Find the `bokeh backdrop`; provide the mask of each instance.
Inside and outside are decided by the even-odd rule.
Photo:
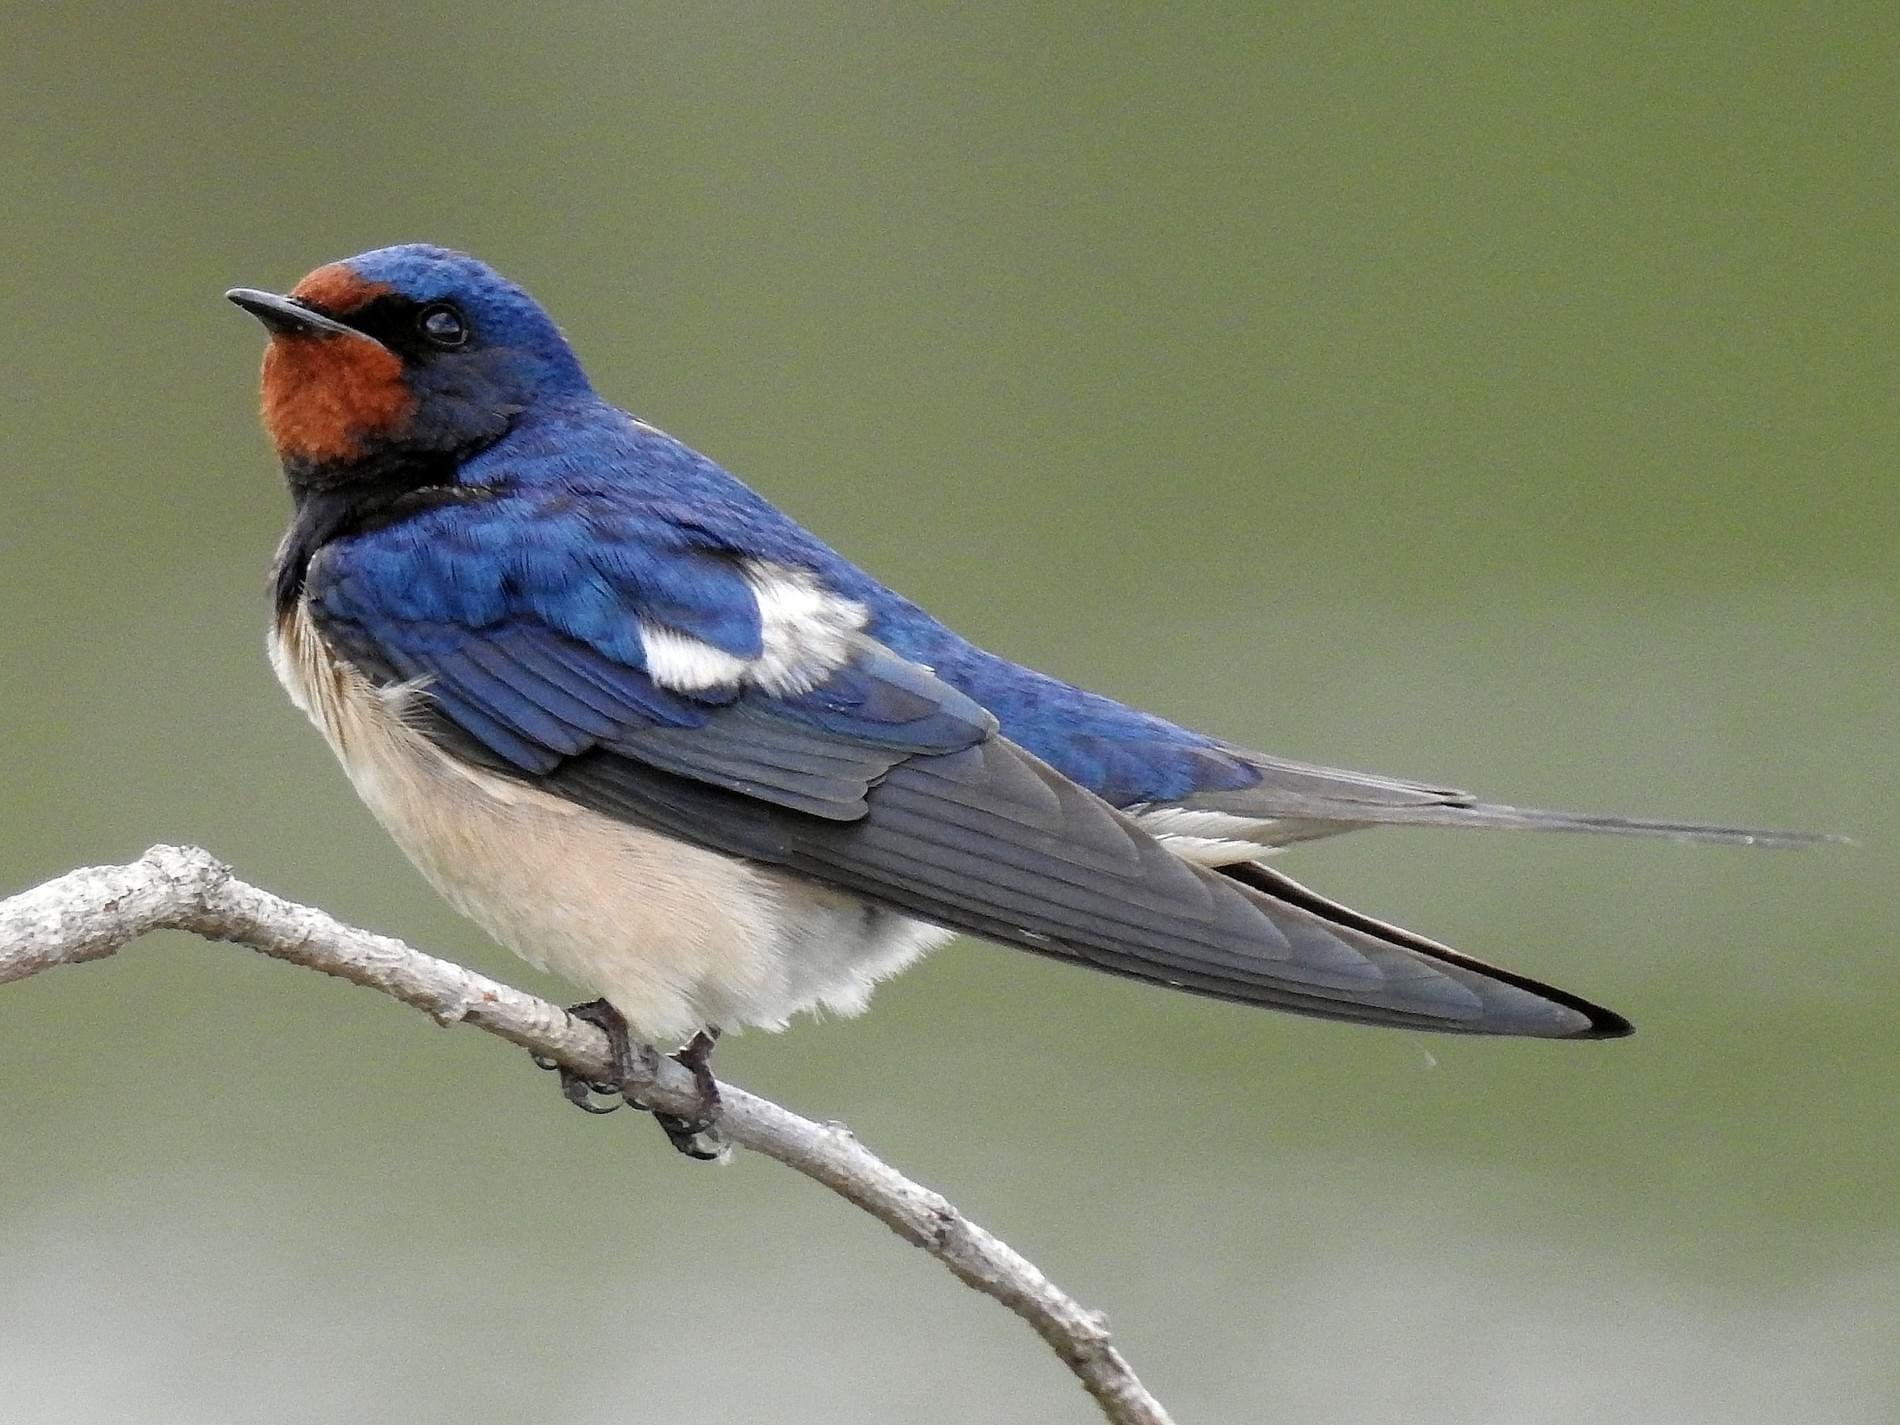
[[[1900,725],[1896,364],[1900,13],[1890,5],[779,5],[342,4],[9,6],[0,20],[0,747],[0,888],[178,840],[203,842],[267,886],[564,998],[442,907],[386,842],[265,668],[263,572],[287,505],[253,412],[261,332],[218,294],[394,240],[470,248],[528,285],[562,320],[602,390],[725,462],[863,563],[979,640],[1054,672],[1281,754],[1443,779],[1521,801],[1845,830],[1859,848],[1795,854],[1393,830],[1299,851],[1284,864],[1325,891],[1604,1000],[1637,1020],[1638,1037],[1608,1046],[1465,1042],[1317,1025],[1176,997],[965,941],[880,993],[870,1017],[727,1043],[724,1072],[811,1113],[842,1118],[1111,1314],[1128,1355],[1183,1422],[1887,1421],[1900,1412],[1900,1096],[1894,748]],[[457,1421],[1087,1422],[1092,1408],[1022,1325],[812,1186],[763,1161],[695,1168],[632,1117],[588,1121],[515,1051],[309,974],[179,938],[0,991],[0,1416],[24,1422]]]

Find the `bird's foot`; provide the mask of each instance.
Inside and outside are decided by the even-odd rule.
[[[721,1102],[717,1083],[711,1072],[708,1061],[720,1031],[711,1027],[698,1031],[688,1043],[670,1056],[692,1073],[699,1099],[691,1115],[678,1115],[655,1111],[654,1118],[675,1149],[686,1156],[703,1161],[721,1160],[728,1156],[729,1148],[723,1135],[718,1132],[716,1124]]]
[[[624,1017],[604,998],[568,1007],[568,1015],[599,1028],[607,1035],[615,1079],[595,1081],[547,1057],[533,1056],[538,1067],[558,1072],[563,1097],[580,1109],[593,1114],[609,1114],[624,1105],[645,1109],[628,1091],[630,1082],[644,1070],[649,1076],[658,1059],[651,1047],[632,1043]],[[610,1100],[602,1104],[597,1098]]]
[[[698,1094],[698,1103],[692,1116],[679,1120],[691,1133],[705,1133],[714,1127],[722,1105],[718,1084],[710,1069],[710,1057],[720,1035],[719,1028],[709,1026],[700,1030],[680,1049],[670,1056],[692,1074]]]
[[[634,1081],[651,1079],[659,1058],[651,1046],[631,1040],[626,1019],[604,999],[571,1006],[568,1014],[601,1029],[608,1037],[616,1081],[596,1081],[542,1056],[533,1056],[538,1067],[558,1071],[563,1097],[590,1114],[609,1114],[623,1105],[645,1112],[652,1111],[633,1094]],[[696,1160],[709,1161],[726,1157],[726,1144],[714,1127],[719,1106],[718,1089],[706,1061],[717,1038],[717,1030],[702,1030],[673,1057],[693,1074],[700,1101],[690,1116],[653,1111],[654,1119],[677,1151]]]

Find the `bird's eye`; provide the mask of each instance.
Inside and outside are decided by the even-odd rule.
[[[455,307],[446,303],[436,303],[422,308],[416,318],[418,331],[432,344],[442,349],[453,349],[464,345],[469,337],[469,329],[465,319]]]

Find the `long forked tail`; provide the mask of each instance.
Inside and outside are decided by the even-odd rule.
[[[1245,787],[1199,790],[1170,803],[1151,804],[1133,809],[1150,831],[1158,834],[1244,846],[1246,842],[1273,847],[1377,825],[1401,825],[1509,829],[1642,836],[1682,842],[1784,848],[1852,843],[1852,838],[1833,834],[1724,825],[1681,820],[1536,809],[1482,801],[1469,792],[1415,780],[1290,761],[1226,744],[1221,750],[1256,773],[1258,781]]]
[[[1490,803],[1475,802],[1405,807],[1377,807],[1360,809],[1358,819],[1363,824],[1416,825],[1586,833],[1637,836],[1692,843],[1796,849],[1833,844],[1853,844],[1853,838],[1837,834],[1732,826],[1695,822],[1549,810]]]

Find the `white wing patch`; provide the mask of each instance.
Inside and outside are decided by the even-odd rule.
[[[868,612],[861,603],[834,595],[811,573],[748,560],[747,577],[758,601],[762,631],[763,650],[750,675],[762,689],[777,696],[794,696],[814,688],[849,659],[854,638],[868,620]]]
[[[742,567],[757,604],[761,630],[761,653],[755,658],[739,658],[682,632],[643,621],[638,628],[649,676],[660,686],[687,693],[751,684],[774,696],[794,696],[807,692],[848,661],[855,638],[869,618],[861,603],[832,594],[813,573],[750,559]]]
[[[639,635],[648,675],[654,683],[671,690],[688,693],[733,686],[745,676],[752,663],[671,628],[641,621]]]

